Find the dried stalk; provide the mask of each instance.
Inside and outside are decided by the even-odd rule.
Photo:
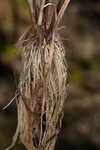
[[[61,0],[60,2],[56,0],[52,2],[51,0],[46,0],[38,1],[40,0],[34,2],[38,6],[37,12],[36,12],[38,16],[34,15],[39,21],[35,20],[33,25],[29,27],[29,28],[21,37],[18,43],[21,47],[21,52],[22,62],[21,60],[22,69],[20,75],[20,79],[18,87],[19,97],[17,98],[18,120],[18,124],[16,133],[13,139],[13,144],[7,149],[10,149],[15,144],[18,134],[21,141],[25,146],[27,150],[53,150],[56,142],[57,136],[59,134],[61,127],[62,117],[63,111],[63,107],[67,92],[67,66],[65,58],[65,50],[61,41],[59,34],[57,33],[57,29],[59,22],[63,15],[66,7],[68,6],[69,0]],[[53,14],[50,15],[50,10],[52,4],[53,6]],[[46,22],[46,17],[50,17],[50,18],[50,21]],[[57,8],[60,4],[60,9]],[[30,12],[33,14],[33,10]],[[32,5],[33,3],[34,1],[32,1]],[[55,18],[55,20],[52,19]]]

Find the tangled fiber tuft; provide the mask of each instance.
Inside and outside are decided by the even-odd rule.
[[[61,41],[58,33],[54,29],[56,23],[55,21],[54,25],[50,26],[50,22],[48,28],[44,25],[35,27],[32,25],[29,29],[21,38],[18,43],[21,47],[21,67],[22,69],[20,73],[20,79],[18,87],[19,96],[17,98],[18,119],[18,123],[16,132],[12,144],[8,149],[13,147],[19,135],[21,141],[25,146],[27,150],[53,150],[55,145],[56,139],[60,131],[63,114],[63,109],[64,101],[66,97],[67,89],[66,91],[67,85],[67,67],[65,57],[65,50]],[[61,9],[65,5],[63,0],[63,1]],[[58,13],[59,18],[62,12]],[[46,6],[48,4],[45,4],[45,8]],[[47,33],[49,29],[49,34]],[[68,3],[68,1],[64,0]]]

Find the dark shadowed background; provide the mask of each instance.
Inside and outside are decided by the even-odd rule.
[[[68,97],[65,104],[65,114],[63,122],[63,128],[57,142],[56,146],[56,150],[100,150],[100,0],[72,0],[63,18],[62,22],[60,26],[59,31],[66,49],[66,58],[68,62],[68,70],[69,82]],[[10,144],[15,131],[17,122],[16,107],[15,102],[4,111],[1,110],[3,106],[4,106],[11,100],[14,95],[16,89],[16,85],[15,78],[17,78],[20,70],[19,55],[18,49],[15,49],[15,45],[19,37],[23,33],[30,23],[30,20],[27,7],[25,0],[1,0],[0,3],[0,150],[2,150]],[[16,146],[13,150],[25,150],[24,146],[19,143]]]

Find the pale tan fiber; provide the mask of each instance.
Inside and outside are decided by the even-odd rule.
[[[18,122],[16,133],[13,139],[13,143],[9,149],[14,145],[16,141],[18,136],[23,144],[24,144],[27,150],[54,150],[55,145],[57,137],[61,129],[61,124],[63,116],[63,109],[64,103],[67,93],[67,66],[65,56],[65,50],[63,44],[59,35],[57,32],[59,22],[63,15],[66,7],[68,6],[69,0],[55,1],[44,0],[40,1],[38,0],[38,3],[34,3],[40,5],[40,9],[36,10],[37,12],[37,16],[34,16],[39,19],[34,21],[34,25],[30,26],[26,32],[22,35],[18,42],[21,50],[21,65],[22,69],[20,73],[20,78],[18,87],[18,91],[19,95],[17,98]],[[47,26],[46,18],[49,17],[51,4],[54,9],[53,13],[50,18],[49,26]],[[57,8],[60,4],[60,9],[58,10]],[[53,21],[53,17],[55,18]]]

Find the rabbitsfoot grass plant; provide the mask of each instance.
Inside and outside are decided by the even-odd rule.
[[[18,42],[21,50],[21,67],[22,69],[20,73],[20,78],[18,88],[18,92],[16,98],[18,114],[18,123],[17,128],[12,144],[8,149],[11,149],[15,144],[18,137],[19,137],[22,143],[23,143],[27,150],[54,150],[56,139],[61,129],[61,125],[63,116],[63,107],[67,92],[66,87],[67,89],[67,66],[65,58],[65,50],[63,44],[57,31],[59,23],[64,13],[64,12],[68,5],[70,0],[28,0],[27,3],[29,7],[31,18],[32,24],[25,32],[21,37]]]

